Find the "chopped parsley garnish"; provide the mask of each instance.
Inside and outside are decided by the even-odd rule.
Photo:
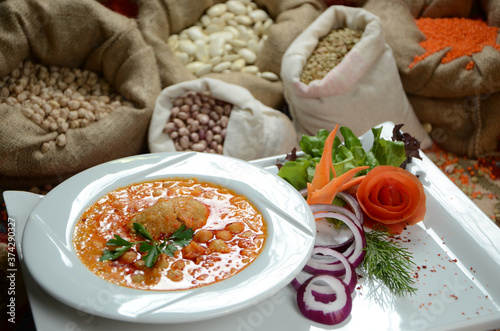
[[[118,248],[111,250],[104,249],[100,261],[114,260],[118,258],[135,245],[139,245],[139,252],[148,253],[141,258],[145,261],[146,267],[150,268],[154,266],[160,254],[164,253],[170,256],[174,256],[174,254],[177,250],[177,246],[183,247],[189,244],[193,236],[193,230],[183,225],[176,230],[170,237],[162,241],[155,241],[142,223],[134,223],[133,228],[137,233],[145,239],[144,241],[130,242],[115,234],[113,239],[108,240],[106,244],[109,246],[118,246]]]

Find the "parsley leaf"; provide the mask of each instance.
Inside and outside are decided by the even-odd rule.
[[[175,231],[170,237],[169,240],[173,241],[176,245],[183,247],[187,245],[188,245],[192,238],[194,233],[192,229],[188,228],[184,225],[183,225]]]
[[[115,250],[105,250],[103,251],[103,255],[101,256],[100,261],[114,260],[118,258],[131,248],[133,246],[123,246],[119,248],[118,248]]]
[[[135,222],[133,225],[133,229],[143,237],[146,239],[151,240],[153,240],[152,236],[150,234],[143,224]]]
[[[145,262],[146,267],[150,268],[154,266],[160,254],[164,253],[172,257],[177,250],[176,245],[182,247],[186,246],[191,242],[194,232],[193,230],[183,225],[179,228],[168,238],[163,241],[155,241],[144,225],[137,222],[133,224],[133,229],[147,241],[130,242],[115,234],[113,239],[108,240],[107,245],[112,246],[120,246],[114,250],[103,250],[103,254],[100,258],[100,261],[114,260],[118,258],[135,245],[139,244],[139,251],[147,254],[142,258]]]
[[[174,254],[177,250],[177,247],[175,245],[171,244],[167,244],[163,246],[162,245],[161,251],[166,254],[170,256],[174,256]]]
[[[108,240],[107,245],[120,246],[132,246],[133,244],[119,236],[119,235],[114,234],[115,239],[112,239]]]
[[[157,245],[155,244],[152,245],[147,247],[151,247],[148,250],[148,254],[142,258],[145,262],[146,267],[150,268],[153,267],[157,260],[161,252],[159,250]]]

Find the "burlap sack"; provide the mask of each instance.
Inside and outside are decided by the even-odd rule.
[[[157,95],[161,92],[159,78],[156,68],[156,62],[152,48],[146,44],[134,21],[111,11],[94,0],[67,0],[63,1],[41,0],[5,1],[0,3],[0,77],[7,75],[25,59],[29,57],[46,66],[77,67],[99,73],[113,86],[115,90],[133,103],[135,108],[123,106],[112,111],[109,116],[84,128],[71,129],[66,133],[67,143],[64,148],[55,148],[44,154],[40,149],[42,143],[53,140],[57,134],[43,129],[28,119],[17,109],[6,104],[0,104],[0,186],[10,188],[59,182],[66,177],[92,166],[113,159],[139,153],[146,147],[147,129]]]
[[[149,129],[149,147],[152,152],[176,152],[173,140],[163,132],[165,124],[170,116],[172,107],[172,100],[190,91],[199,92],[209,91],[213,98],[227,102],[233,105],[228,124],[223,150],[223,154],[245,160],[251,160],[288,153],[295,147],[298,147],[296,133],[290,119],[284,114],[263,104],[251,95],[248,90],[238,85],[227,83],[217,79],[209,78],[202,78],[171,85],[163,90],[157,100]]]
[[[281,76],[284,82],[285,96],[298,134],[315,135],[319,129],[333,130],[336,124],[347,126],[357,135],[361,135],[384,120],[404,124],[403,130],[418,138],[424,146],[430,146],[430,139],[415,115],[403,89],[392,52],[384,39],[380,22],[376,16],[361,8],[354,8],[343,6],[331,6],[323,13],[305,30],[293,42],[283,56]],[[315,80],[305,85],[300,78],[307,61],[316,47],[319,40],[333,30],[346,27],[363,31],[363,35],[337,66],[330,70],[327,75],[320,80]]]
[[[156,54],[161,80],[163,88],[180,82],[198,78],[187,70],[180,60],[176,58],[171,49],[167,44],[167,38],[172,34],[178,33],[184,29],[193,25],[202,15],[209,8],[215,4],[225,2],[225,0],[185,0],[181,1],[169,0],[144,0],[139,2],[138,23],[146,41],[153,46]],[[254,2],[262,9],[267,11],[275,23],[269,31],[269,37],[258,56],[256,64],[262,72],[267,71],[279,74],[282,55],[296,36],[316,18],[324,9],[324,5],[321,0],[255,0]],[[227,82],[245,87],[262,103],[274,109],[280,109],[283,105],[283,85],[281,81],[272,82],[254,75],[245,73],[237,73],[221,74],[209,73],[207,77],[216,78]]]
[[[447,1],[443,0],[410,2],[402,0],[370,0],[363,8],[370,11],[381,18],[386,39],[393,51],[404,88],[416,114],[422,122],[431,123],[432,129],[431,137],[445,149],[456,154],[477,157],[498,152],[500,132],[500,83],[500,53],[492,47],[486,45],[481,52],[468,56],[463,56],[445,64],[440,63],[447,51],[446,49],[429,56],[411,68],[408,66],[413,62],[416,55],[424,54],[425,50],[418,44],[426,38],[417,27],[415,19],[423,16],[432,17],[475,17],[480,9],[485,11],[489,26],[499,26],[500,7],[496,1],[475,2],[471,1]],[[466,66],[472,59],[475,68],[467,71]],[[496,42],[500,42],[500,35]]]

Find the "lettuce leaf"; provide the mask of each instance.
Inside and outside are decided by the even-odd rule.
[[[335,138],[332,150],[332,159],[334,168],[337,176],[341,175],[349,170],[359,166],[368,165],[370,168],[358,174],[357,176],[366,174],[370,170],[379,165],[386,165],[399,166],[404,163],[407,158],[405,151],[405,146],[404,142],[400,141],[387,140],[381,137],[382,128],[372,128],[372,133],[374,138],[374,142],[370,150],[366,151],[363,147],[359,138],[347,127],[340,127],[340,132],[343,138],[344,144],[339,137]],[[301,149],[305,154],[295,160],[284,163],[280,168],[278,175],[286,180],[298,190],[302,189],[307,187],[307,183],[312,181],[316,165],[319,161],[322,155],[325,142],[329,134],[328,130],[320,129],[315,136],[303,135],[299,144]]]

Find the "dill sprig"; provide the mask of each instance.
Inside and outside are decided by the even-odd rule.
[[[376,279],[383,283],[393,294],[400,295],[413,294],[418,290],[413,286],[414,282],[411,276],[412,266],[415,265],[412,259],[412,254],[408,250],[392,240],[390,232],[383,228],[379,227],[365,233],[365,236],[367,244],[365,249],[366,253],[361,267],[365,272],[367,278],[372,280]]]

